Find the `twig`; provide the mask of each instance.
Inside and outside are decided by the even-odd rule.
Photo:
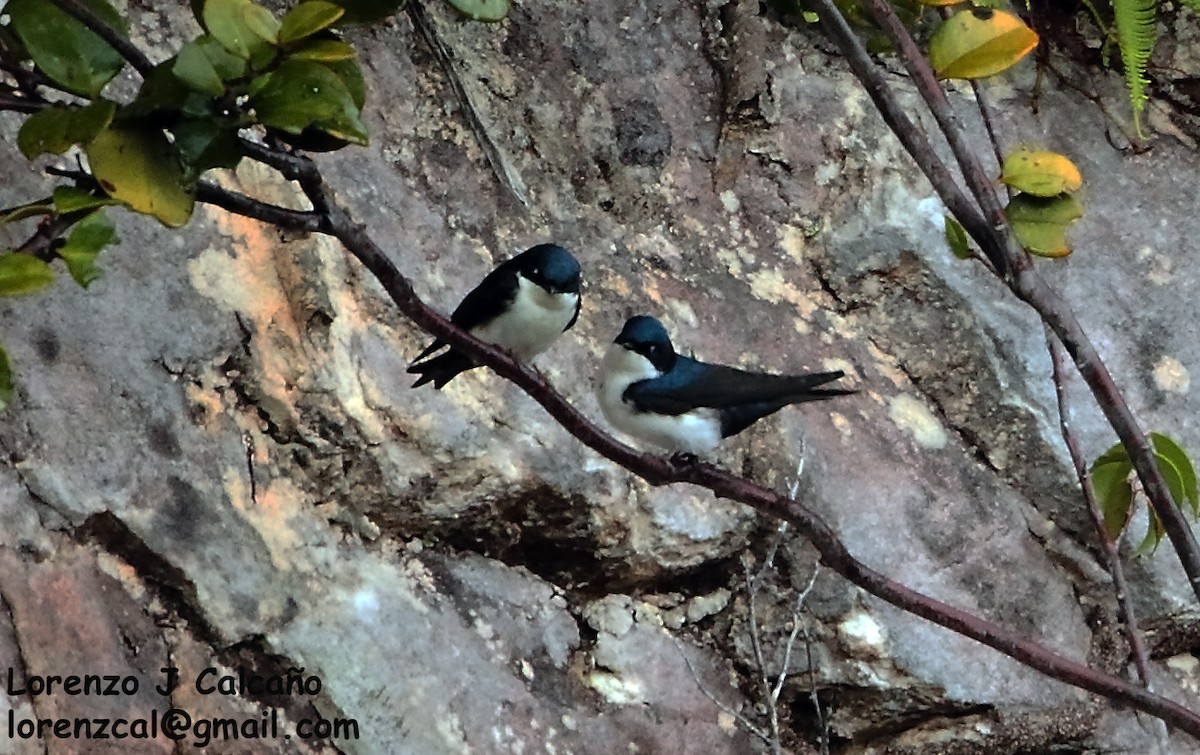
[[[1086,462],[1075,435],[1071,429],[1068,415],[1065,383],[1060,347],[1048,331],[1045,337],[1051,358],[1053,379],[1057,401],[1060,428],[1079,482],[1111,575],[1112,575],[1117,598],[1140,682],[1144,686],[1149,687],[1150,681],[1148,653],[1137,623],[1135,612],[1116,542],[1108,535],[1103,514],[1099,508]]]
[[[895,96],[883,76],[876,68],[869,54],[831,0],[814,0],[822,27],[839,48],[855,76],[871,98],[883,118],[901,143],[914,159],[948,209],[976,241],[992,266],[999,271],[1007,270],[1008,266],[1003,247],[997,241],[992,227],[979,210],[959,189],[955,179],[932,147],[923,131],[917,128]]]
[[[863,0],[871,15],[889,37],[898,47],[900,58],[950,147],[968,188],[991,225],[997,246],[1006,251],[1007,265],[1014,265],[1021,261],[1028,262],[1023,252],[1011,242],[1011,233],[1006,240],[1001,230],[1007,226],[1007,221],[993,183],[969,144],[945,93],[928,61],[892,7],[884,0]],[[998,270],[1009,270],[1008,266],[996,265]]]
[[[1200,548],[1181,510],[1174,505],[1168,488],[1157,467],[1150,444],[1116,384],[1070,307],[1053,291],[1035,269],[1011,233],[1002,233],[1002,228],[982,223],[979,211],[953,182],[923,136],[907,132],[915,129],[876,70],[864,46],[853,33],[832,0],[814,0],[824,26],[898,138],[931,181],[940,198],[979,245],[997,270],[1008,272],[1002,279],[1019,298],[1031,306],[1063,344],[1131,459],[1146,494],[1164,526],[1196,596],[1200,599]],[[919,72],[913,81],[927,102],[943,103],[946,97],[919,50],[911,62],[907,53],[905,63]],[[902,50],[915,50],[915,44],[904,26],[884,22],[895,13],[881,0],[866,0],[868,6]],[[931,105],[940,124],[944,120],[953,132],[958,131],[952,116]],[[980,179],[973,169],[967,171],[967,180],[974,186]],[[979,193],[986,200],[985,211],[990,215],[992,202],[981,188]]]
[[[1097,502],[1086,462],[1068,418],[1065,381],[1060,346],[1049,328],[1044,326],[1045,338],[1051,361],[1061,435],[1068,450],[1086,505],[1096,529],[1097,537],[1104,551],[1109,571],[1113,578],[1118,602],[1135,662],[1138,678],[1143,686],[1149,687],[1150,682],[1148,653],[1138,627],[1116,542],[1109,537],[1102,513]],[[998,165],[1003,165],[1003,156],[986,95],[981,86],[975,80],[970,81]],[[943,18],[947,17],[947,11],[942,9]]]
[[[48,107],[48,103],[44,102],[35,101],[23,96],[15,96],[7,94],[0,94],[0,111],[8,111],[29,114],[36,113]]]
[[[798,594],[792,616],[793,622],[793,627],[785,644],[785,650],[781,669],[776,682],[771,692],[772,701],[778,700],[785,682],[790,664],[792,649],[800,629],[803,623],[799,619],[804,603],[814,587],[816,579],[820,571],[820,563],[814,564],[813,571],[805,588]],[[807,630],[805,632],[807,638]]]
[[[144,53],[125,36],[116,30],[89,7],[78,0],[48,0],[54,5],[64,12],[73,17],[102,39],[133,66],[144,79],[153,70],[154,65]]]
[[[522,181],[495,143],[473,104],[454,67],[452,55],[438,35],[420,0],[409,0],[405,5],[410,20],[437,60],[462,108],[463,113],[477,140],[494,175],[509,193],[524,206],[528,206],[529,201]]]
[[[0,70],[10,75],[17,84],[18,89],[25,93],[31,98],[44,101],[37,92],[38,87],[43,86],[61,91],[65,91],[38,69],[27,70],[19,64],[0,60]]]
[[[258,220],[275,226],[301,232],[316,232],[325,230],[326,224],[324,217],[311,211],[302,211],[286,208],[261,201],[203,180],[198,185],[196,191],[196,200],[202,202],[214,205],[233,213]]]
[[[816,673],[812,651],[812,641],[807,625],[801,621],[801,614],[804,604],[815,585],[816,580],[820,572],[820,563],[816,563],[807,585],[798,595],[792,617],[793,627],[786,643],[783,664],[776,684],[772,692],[773,699],[777,700],[781,692],[787,676],[792,651],[799,629],[803,627],[807,659],[807,673],[809,680],[809,695],[816,714],[819,730],[818,735],[822,755],[829,755],[829,737],[828,726],[818,694]]]
[[[743,726],[746,730],[766,743],[770,743],[770,738],[767,732],[759,727],[746,716],[720,700],[705,687],[685,650],[680,642],[676,639],[676,646],[683,658],[700,692],[723,712],[730,716]]]
[[[777,707],[774,703],[769,675],[761,645],[757,619],[756,598],[756,589],[751,575],[749,561],[743,561],[745,586],[747,597],[750,639],[755,660],[758,667],[760,692],[767,712],[772,752],[776,755],[781,755],[782,751]]]

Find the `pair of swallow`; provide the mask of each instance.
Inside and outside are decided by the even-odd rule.
[[[706,363],[677,353],[664,326],[653,317],[641,315],[630,318],[604,356],[598,388],[599,404],[608,421],[624,433],[677,453],[706,456],[726,438],[788,405],[852,394],[853,390],[820,387],[844,376],[842,371],[786,375],[751,372],[723,365]],[[578,260],[567,250],[551,243],[533,247],[499,265],[455,308],[450,321],[475,336],[510,351],[522,361],[530,361],[576,323],[580,311],[582,275]],[[413,388],[431,381],[438,390],[460,373],[479,365],[454,347],[434,355],[448,345],[439,339],[430,344],[407,369],[418,376]]]

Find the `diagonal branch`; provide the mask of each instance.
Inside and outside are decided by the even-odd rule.
[[[1150,685],[1149,655],[1137,623],[1135,611],[1116,543],[1108,534],[1103,515],[1100,509],[1084,456],[1069,421],[1062,358],[1059,344],[1047,332],[1046,336],[1052,363],[1052,376],[1056,392],[1060,429],[1070,457],[1110,572],[1113,578],[1116,596],[1140,682],[1144,686]]]
[[[430,335],[441,339],[518,386],[546,410],[566,430],[591,449],[654,485],[684,482],[702,487],[721,497],[744,503],[770,516],[792,523],[818,549],[823,563],[868,592],[911,613],[991,647],[1048,676],[1148,712],[1200,740],[1200,714],[1120,678],[1066,658],[1010,630],[905,587],[854,558],[828,524],[820,516],[797,501],[708,464],[676,465],[658,455],[638,452],[607,434],[571,405],[540,373],[520,362],[507,351],[464,332],[421,299],[378,244],[326,190],[316,165],[305,159],[298,160],[304,168],[298,180],[314,206],[328,208],[320,230],[333,236],[374,276],[400,311]]]
[[[311,212],[294,211],[263,203],[212,184],[200,184],[198,199],[287,229],[321,232],[335,237],[375,277],[398,309],[418,326],[511,381],[543,407],[565,429],[584,444],[653,485],[683,482],[702,487],[721,497],[740,502],[796,526],[820,553],[821,562],[864,590],[908,612],[978,641],[1051,677],[1147,712],[1200,740],[1200,714],[1124,680],[1066,658],[1007,629],[908,588],[854,558],[829,525],[820,516],[797,501],[708,464],[677,465],[657,455],[638,452],[604,432],[566,401],[541,374],[518,361],[513,355],[456,327],[449,319],[423,301],[371,236],[327,191],[316,165],[306,158],[272,156],[266,151],[253,157],[269,164],[278,157],[288,178],[296,180],[314,208]],[[921,162],[927,175],[933,172],[946,192],[947,207],[952,200],[980,233],[976,240],[989,238],[978,209],[970,205],[940,162],[933,171]],[[63,9],[78,8],[78,0],[50,0]],[[933,154],[924,138],[905,142],[923,146],[927,155]],[[131,59],[150,65],[138,52]],[[821,17],[837,15],[831,5]],[[120,35],[109,28],[104,39]]]
[[[962,192],[955,178],[938,156],[924,132],[914,124],[878,69],[867,51],[831,0],[814,0],[823,28],[838,46],[855,76],[871,98],[882,117],[928,179],[946,206],[978,244],[992,267],[999,271],[1008,271],[1009,262],[1003,243],[978,207]]]
[[[963,158],[967,180],[984,198],[982,214],[953,180],[945,180],[946,170],[931,149],[924,135],[911,133],[914,128],[858,38],[845,21],[832,0],[814,0],[824,26],[879,109],[883,117],[932,184],[945,205],[973,237],[997,271],[1006,271],[1002,278],[1017,297],[1031,306],[1048,325],[1071,357],[1109,423],[1128,452],[1148,498],[1164,526],[1196,596],[1200,599],[1200,547],[1180,508],[1175,505],[1155,461],[1150,443],[1088,336],[1065,301],[1039,275],[1010,232],[981,220],[994,206],[986,190],[976,185],[981,179],[976,160]],[[904,25],[889,22],[895,12],[881,0],[867,0],[868,7],[901,49],[906,65],[917,71],[914,82],[948,138],[960,136],[944,93]]]

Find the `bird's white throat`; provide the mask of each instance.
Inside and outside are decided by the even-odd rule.
[[[579,299],[578,294],[568,293],[552,294],[521,275],[517,275],[518,289],[513,301],[506,312],[474,330],[473,334],[482,339],[502,346],[513,352],[524,361],[528,361],[548,348],[563,331],[574,316]]]

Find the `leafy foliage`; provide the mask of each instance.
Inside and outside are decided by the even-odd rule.
[[[9,26],[23,44],[29,56],[38,68],[66,91],[82,96],[93,97],[123,68],[125,61],[110,45],[78,21],[43,0],[9,0],[3,11],[10,17]],[[104,0],[83,0],[84,4],[121,33],[125,33],[124,21],[114,8]]]
[[[18,252],[0,253],[0,296],[5,296],[30,293],[41,289],[53,283],[53,271],[45,261],[28,254]]]
[[[360,115],[366,102],[366,85],[354,49],[337,37],[336,24],[378,20],[402,7],[403,0],[306,0],[279,17],[254,0],[191,0],[191,9],[204,32],[181,47],[175,55],[153,67],[141,66],[143,81],[135,96],[123,102],[101,96],[107,85],[128,63],[114,47],[127,35],[124,21],[108,0],[80,0],[109,27],[107,39],[46,0],[9,0],[0,19],[0,56],[9,72],[27,71],[38,81],[27,98],[39,108],[21,124],[16,146],[29,159],[81,149],[91,172],[76,172],[48,198],[12,208],[0,215],[0,225],[40,217],[37,253],[0,253],[0,296],[36,291],[54,282],[54,270],[47,260],[60,259],[73,279],[85,289],[101,275],[97,262],[101,250],[119,241],[104,208],[117,203],[175,228],[190,220],[198,183],[209,170],[236,168],[246,151],[246,130],[307,148],[336,149],[351,143],[365,144],[369,135]],[[12,382],[7,357],[0,350],[0,409],[12,399]],[[71,95],[57,102],[44,97],[38,87]],[[482,3],[494,12],[499,2]]]
[[[1117,444],[1100,456],[1092,465],[1091,474],[1093,489],[1102,513],[1108,537],[1115,542],[1131,520],[1136,493],[1130,480],[1134,468],[1127,452],[1121,444]],[[1156,463],[1177,506],[1187,506],[1193,516],[1200,515],[1200,492],[1194,467],[1186,452],[1174,441],[1161,433],[1151,433],[1150,438]],[[1165,533],[1161,520],[1152,508],[1148,507],[1150,522],[1147,533],[1135,550],[1135,555],[1145,555],[1153,552]]]
[[[73,279],[85,289],[101,275],[100,271],[96,263],[96,258],[105,247],[116,243],[118,239],[111,221],[101,212],[92,212],[76,225],[64,244],[58,251],[59,256],[63,259]]]
[[[1140,115],[1147,101],[1146,88],[1149,82],[1146,77],[1147,64],[1157,38],[1155,11],[1155,0],[1112,0],[1118,44],[1121,54],[1127,88],[1132,108],[1136,131],[1141,135]]]
[[[1082,177],[1077,167],[1065,156],[1044,150],[1017,149],[1004,159],[1000,180],[1017,192],[1010,200],[1005,209],[1006,216],[1018,241],[1031,254],[1049,258],[1064,257],[1072,253],[1065,237],[1071,225],[1083,216],[1083,204],[1072,194],[1082,188]],[[969,242],[962,227],[948,218],[945,229],[947,242],[954,254],[961,258],[970,257]]]

